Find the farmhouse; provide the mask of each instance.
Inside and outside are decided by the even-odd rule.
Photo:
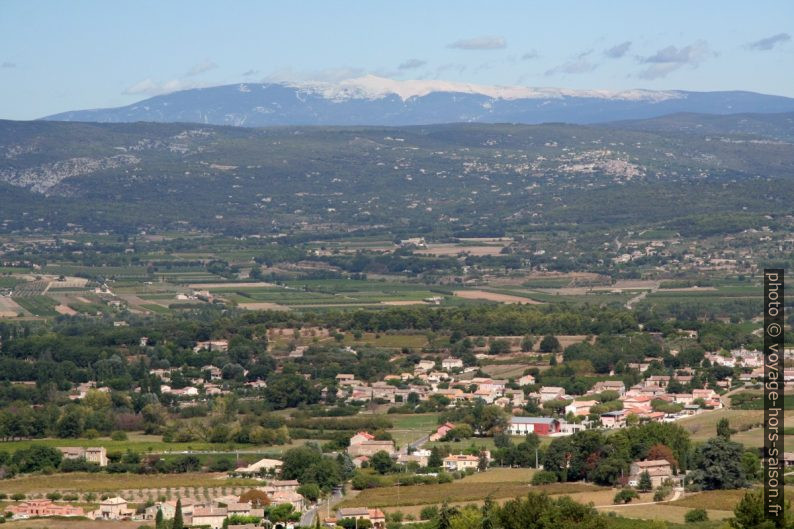
[[[541,403],[546,402],[552,400],[564,399],[566,395],[565,393],[565,389],[561,387],[545,386],[540,389],[539,394],[539,399]]]
[[[190,525],[197,526],[206,526],[212,529],[221,529],[228,514],[227,508],[213,507],[207,508],[196,508],[193,513]]]
[[[202,350],[208,350],[218,352],[228,352],[228,340],[210,340],[208,341],[201,341],[197,342],[196,346],[193,348],[194,352],[198,352]]]
[[[477,469],[479,461],[479,457],[471,455],[460,454],[456,455],[452,455],[448,456],[443,459],[443,466],[446,471],[464,471],[469,468],[473,469]]]
[[[58,447],[58,450],[62,453],[64,458],[72,460],[84,459],[87,462],[96,464],[101,467],[107,466],[108,462],[106,448],[102,447],[90,447],[86,448],[82,447]]]
[[[442,369],[449,370],[463,368],[463,363],[462,359],[456,358],[447,358],[442,361]]]
[[[639,482],[641,475],[647,471],[651,479],[652,486],[655,488],[659,487],[664,481],[673,477],[672,468],[668,460],[654,460],[638,461],[631,464],[630,469],[629,484],[636,487]]]
[[[37,499],[33,500],[29,500],[19,504],[6,507],[5,511],[9,512],[16,517],[30,517],[34,516],[38,517],[59,516],[67,517],[76,516],[83,516],[84,512],[82,508],[70,505],[56,504],[52,501],[47,499]]]
[[[516,381],[519,386],[523,386],[535,384],[535,378],[534,376],[530,374],[526,374],[521,377]]]
[[[538,435],[548,435],[558,433],[561,431],[560,421],[556,419],[547,417],[512,417],[509,426],[509,433],[512,435],[526,435],[530,433],[535,433]]]
[[[434,433],[430,435],[429,440],[432,442],[440,440],[444,438],[448,432],[455,428],[455,425],[449,422],[446,422],[438,427]]]
[[[274,459],[269,459],[265,458],[260,460],[245,467],[239,468],[233,471],[233,473],[240,474],[250,474],[271,473],[278,472],[282,465],[282,461]]]

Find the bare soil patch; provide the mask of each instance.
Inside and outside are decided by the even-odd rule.
[[[511,295],[488,292],[480,290],[460,290],[454,291],[454,295],[466,299],[481,299],[505,303],[532,304],[540,304],[542,303],[528,298]]]

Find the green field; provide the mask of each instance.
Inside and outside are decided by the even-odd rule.
[[[59,306],[58,302],[47,296],[41,295],[36,296],[24,297],[15,297],[14,301],[35,316],[50,317],[58,316],[58,312],[54,310],[54,307]]]

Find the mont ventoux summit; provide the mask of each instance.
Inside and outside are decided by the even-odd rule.
[[[480,85],[433,80],[398,81],[369,75],[336,83],[311,82],[247,83],[186,90],[158,96],[119,108],[70,111],[45,117],[46,120],[120,123],[125,122],[184,122],[255,127],[279,125],[356,125],[399,126],[460,122],[505,123],[538,123],[549,122],[590,123],[648,118],[681,112],[717,114],[794,112],[794,99],[742,91],[698,92],[675,90],[660,91],[642,90],[615,91]]]

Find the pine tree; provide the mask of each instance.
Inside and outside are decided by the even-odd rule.
[[[427,466],[431,468],[438,468],[442,466],[443,462],[438,447],[434,447],[431,449],[431,453],[429,457]]]
[[[176,506],[173,520],[171,529],[184,529],[184,523],[181,502],[181,498],[178,498]]]
[[[649,472],[646,470],[640,474],[640,477],[638,485],[638,490],[645,492],[650,491],[653,487],[651,478]]]

